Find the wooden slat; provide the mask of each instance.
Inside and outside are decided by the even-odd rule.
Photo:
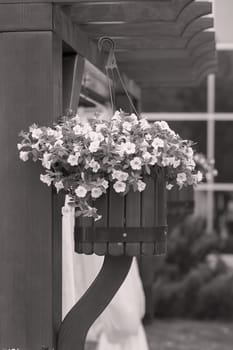
[[[157,65],[161,61],[163,65],[167,64],[168,66],[171,64],[175,66],[179,65],[183,65],[191,63],[196,59],[196,57],[207,51],[212,51],[213,55],[215,54],[215,42],[209,42],[201,45],[192,50],[184,49],[156,49],[150,50],[152,49],[137,50],[117,52],[116,54],[119,64],[121,64],[121,69],[127,70],[128,62],[132,62],[133,66],[138,61],[140,65],[144,64],[145,66],[149,63],[153,63],[153,65]],[[124,68],[122,63],[126,63],[127,66]]]
[[[14,31],[19,30],[17,31],[36,30],[52,30],[52,4],[8,4],[3,4],[0,0],[0,31]]]
[[[141,194],[138,192],[133,192],[132,190],[127,194],[126,199],[126,233],[127,231],[127,227],[140,227],[141,225]],[[136,256],[140,254],[140,246],[139,242],[137,243],[127,243],[126,246],[126,254],[132,256]]]
[[[179,12],[179,8],[174,8],[170,2],[164,1],[157,1],[153,2],[149,1],[139,1],[134,3],[132,8],[132,3],[126,1],[124,2],[112,2],[111,4],[106,2],[95,3],[89,2],[72,5],[65,9],[66,13],[70,16],[73,21],[78,23],[99,22],[133,22],[154,21],[162,20],[169,21],[174,21],[176,17]]]
[[[126,23],[116,24],[112,23],[106,24],[89,24],[85,25],[85,24],[79,25],[81,29],[89,34],[93,38],[97,38],[101,36],[111,36],[109,37],[117,36],[121,36],[121,37],[125,35],[134,37],[135,36],[139,36],[143,33],[144,36],[151,35],[171,35],[171,34],[175,37],[179,36],[180,32],[178,27],[174,26],[174,22],[162,22],[146,23]]]
[[[152,177],[148,177],[144,180],[146,183],[146,187],[144,191],[142,193],[141,216],[141,225],[144,227],[153,227],[155,222],[155,195],[154,197],[155,189],[155,183],[153,178]],[[154,245],[150,243],[142,243],[141,251],[143,255],[149,255],[153,254],[154,250]]]
[[[176,22],[182,32],[193,22],[198,18],[211,14],[212,10],[212,3],[208,1],[194,1],[184,8],[180,13],[176,20]]]
[[[116,45],[116,52],[124,50],[128,51],[139,50],[149,50],[147,49],[154,50],[152,49],[161,50],[167,50],[190,49],[194,49],[200,45],[206,43],[215,43],[215,36],[214,32],[201,32],[203,31],[196,33],[193,37],[189,37],[185,38],[181,37],[174,38],[173,36],[158,36],[154,37],[149,35],[145,37],[141,33],[141,36],[133,37],[126,36],[118,37],[113,37],[114,41]]]
[[[92,204],[97,208],[99,215],[102,215],[102,218],[94,223],[94,226],[99,227],[107,227],[108,225],[108,194],[104,194],[106,195],[103,195],[97,200]],[[95,254],[100,255],[104,255],[107,251],[107,243],[94,243],[94,250]]]
[[[84,70],[84,58],[76,54],[68,55],[64,56],[63,61],[63,85],[64,89],[63,98],[63,107],[64,113],[68,109],[72,110],[76,115],[78,109],[79,97],[81,89],[82,81]]]
[[[188,6],[193,1],[140,1],[134,2],[133,7],[132,6],[132,1],[117,1],[109,2],[107,1],[103,2],[99,1],[100,2],[83,2],[64,7],[64,9],[74,22],[81,23],[83,24],[92,22],[101,23],[119,22],[124,23],[131,22],[170,21],[182,23],[187,17],[187,22],[189,22],[191,17],[208,14],[211,10],[211,4],[208,2],[196,2]]]
[[[90,242],[83,242],[78,244],[78,247],[82,253],[89,255],[93,254],[94,243]],[[77,226],[83,227],[92,227],[93,225],[93,219],[88,217],[79,217],[77,220]],[[78,231],[78,227],[77,228]]]
[[[60,4],[68,5],[66,4],[86,3],[90,3],[90,2],[95,4],[102,3],[109,3],[116,2],[118,3],[125,2],[125,0],[116,0],[112,1],[106,0],[10,0],[11,1],[15,3],[40,3],[43,1],[43,3],[51,3],[62,5]],[[180,4],[180,6],[184,6],[193,1],[195,0],[176,0],[176,5]],[[143,1],[144,0],[127,0],[127,2],[129,2],[132,4]],[[157,1],[162,2],[160,1],[165,1],[169,3],[170,3],[174,0],[151,0],[151,2]],[[1,3],[9,3],[9,0],[2,0],[1,1]]]
[[[0,124],[0,144],[2,149],[0,178],[1,182],[0,193],[2,199],[0,205],[1,214],[0,233],[1,238],[0,251],[0,274],[1,278],[0,299],[0,348],[41,349],[42,345],[54,347],[54,333],[61,319],[61,277],[60,273],[61,255],[61,208],[59,204],[52,201],[51,189],[39,182],[39,175],[43,169],[37,164],[23,163],[19,159],[16,145],[18,134],[21,129],[26,130],[34,121],[42,125],[49,125],[61,114],[59,108],[61,92],[61,41],[48,32],[0,33],[0,40],[0,111],[1,115]]]
[[[124,227],[125,221],[124,223],[125,203],[125,198],[122,196],[118,194],[111,188],[109,194],[109,227]],[[118,244],[114,243],[109,243],[108,247],[110,255],[121,255],[124,251],[124,245],[121,243]]]

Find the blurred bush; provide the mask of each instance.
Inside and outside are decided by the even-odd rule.
[[[153,284],[154,310],[155,316],[159,318],[165,317],[211,319],[233,319],[233,271],[230,272],[218,253],[220,242],[219,238],[215,235],[206,233],[205,221],[201,218],[190,216],[181,224],[174,229],[168,240],[168,253],[160,262],[156,268],[154,286]]]

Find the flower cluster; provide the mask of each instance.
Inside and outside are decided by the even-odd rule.
[[[214,159],[208,160],[204,154],[200,153],[195,153],[194,158],[196,165],[197,170],[199,170],[203,175],[203,176],[207,181],[217,176],[218,172],[214,167],[215,163]]]
[[[111,184],[116,193],[125,195],[131,187],[134,191],[142,191],[147,187],[142,177],[147,174],[152,176],[161,167],[166,169],[167,188],[171,189],[176,183],[180,188],[185,185],[194,185],[201,181],[202,177],[201,173],[195,170],[195,164],[191,140],[183,140],[171,130],[165,121],[157,121],[151,124],[145,119],[139,119],[134,114],[126,115],[122,112],[116,112],[110,121],[102,120],[100,116],[89,120],[82,120],[79,116],[71,117],[63,117],[52,127],[39,127],[35,124],[30,127],[28,132],[21,132],[22,141],[17,145],[20,152],[20,158],[24,161],[31,159],[35,161],[40,160],[45,170],[45,174],[40,174],[40,179],[49,186],[53,183],[58,192],[63,189],[71,196],[73,205],[77,207],[78,215],[89,216],[99,219],[96,209],[90,203],[105,193]]]

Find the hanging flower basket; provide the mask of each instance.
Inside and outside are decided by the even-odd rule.
[[[21,159],[26,161],[30,158],[35,161],[41,161],[42,165],[46,170],[45,174],[40,174],[40,179],[49,186],[53,183],[57,190],[65,191],[70,197],[70,205],[75,206],[78,219],[77,224],[76,247],[80,253],[113,254],[117,255],[122,254],[136,255],[143,254],[159,254],[165,252],[166,230],[166,206],[165,191],[166,187],[196,185],[201,179],[201,174],[195,170],[195,165],[191,141],[183,140],[171,130],[166,122],[156,122],[151,124],[144,119],[139,119],[135,114],[127,115],[122,112],[116,112],[110,121],[102,120],[101,116],[88,120],[82,120],[79,116],[69,117],[63,117],[52,127],[39,127],[35,124],[30,127],[28,132],[21,132],[22,142],[18,144]]]
[[[107,254],[116,255],[128,255],[132,256],[139,255],[157,255],[164,254],[166,250],[166,237],[167,233],[166,210],[166,188],[165,171],[161,168],[155,168],[152,176],[144,175],[142,180],[146,185],[146,189],[142,192],[134,192],[131,190],[124,196],[118,196],[111,185],[107,193],[95,202],[95,206],[102,214],[102,218],[96,222],[90,218],[78,218],[77,221],[75,239],[76,251],[80,253],[103,255]]]

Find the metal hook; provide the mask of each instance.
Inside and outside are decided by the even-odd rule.
[[[109,37],[105,36],[103,36],[99,38],[98,43],[98,49],[101,51],[103,48],[104,43],[107,42],[110,44],[110,53],[113,53],[115,49],[115,44],[114,40]]]
[[[105,68],[111,70],[117,68],[117,64],[115,55],[114,50],[115,52],[115,44],[114,40],[109,37],[103,36],[98,41],[98,47],[100,51],[103,49],[103,46],[105,42],[108,42],[110,44],[110,48],[107,61]]]

